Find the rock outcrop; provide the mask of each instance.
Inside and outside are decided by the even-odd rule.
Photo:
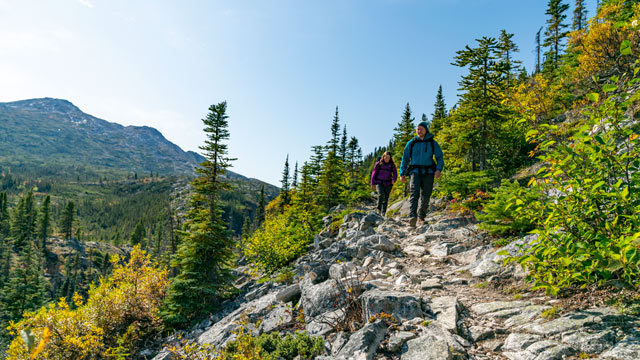
[[[440,215],[427,218],[427,224],[411,230],[405,220],[383,217],[371,212],[346,215],[338,232],[325,230],[318,235],[311,250],[294,264],[295,279],[293,284],[258,284],[248,280],[243,283],[244,295],[227,304],[226,309],[192,330],[186,337],[218,347],[232,339],[241,319],[245,319],[256,335],[272,331],[291,332],[302,327],[311,334],[325,338],[326,354],[317,359],[490,359],[533,360],[575,358],[640,359],[640,319],[620,314],[613,308],[603,307],[564,312],[556,307],[553,300],[535,293],[521,293],[516,297],[493,290],[492,282],[516,281],[527,275],[519,267],[503,264],[504,255],[498,255],[499,250],[505,250],[511,255],[521,254],[536,237],[526,236],[501,249],[494,249],[473,224],[464,218]],[[304,313],[304,324],[295,314]],[[166,351],[155,358],[166,359]],[[561,316],[549,316],[558,310]]]

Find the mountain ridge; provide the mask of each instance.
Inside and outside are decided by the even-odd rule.
[[[123,125],[105,120],[83,112],[71,102],[65,99],[45,97],[0,103],[0,155],[0,165],[19,165],[24,162],[42,164],[49,162],[68,164],[86,163],[97,169],[98,174],[112,171],[127,172],[160,172],[164,174],[193,175],[195,167],[206,159],[195,151],[184,151],[177,145],[165,138],[161,132],[150,126]],[[229,178],[249,178],[228,170]]]

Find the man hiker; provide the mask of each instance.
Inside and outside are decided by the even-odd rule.
[[[410,219],[409,223],[410,227],[415,227],[418,219],[423,223],[427,212],[435,178],[439,178],[444,165],[443,153],[439,145],[433,138],[433,134],[429,132],[427,122],[422,121],[418,125],[416,129],[417,136],[410,140],[404,148],[400,171],[400,179],[403,183],[406,182],[406,177],[410,176]],[[418,200],[420,197],[420,207],[418,211]]]

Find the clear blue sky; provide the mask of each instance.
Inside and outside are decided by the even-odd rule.
[[[147,125],[159,129],[166,137],[184,149],[197,151],[204,140],[201,121],[210,105],[227,99],[231,137],[229,144],[231,156],[238,158],[231,170],[278,185],[285,158],[289,153],[291,165],[308,160],[311,145],[324,144],[330,137],[330,123],[337,105],[350,136],[357,136],[365,154],[388,142],[408,101],[418,120],[423,112],[430,116],[438,86],[442,84],[448,108],[454,106],[462,70],[451,65],[456,51],[484,36],[498,36],[501,28],[513,33],[521,52],[516,55],[530,71],[534,66],[534,34],[545,22],[546,1],[502,0],[235,0],[223,1],[97,0],[0,0],[0,102],[40,97],[67,98],[86,113],[124,125]],[[596,0],[587,0],[589,17],[594,14]],[[567,22],[571,22],[573,9],[569,8]]]

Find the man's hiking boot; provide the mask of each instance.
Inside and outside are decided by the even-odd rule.
[[[409,226],[412,228],[416,228],[417,218],[413,217],[415,218],[410,218],[409,222]]]
[[[423,225],[428,225],[428,222],[423,218],[419,218],[418,220],[418,224]]]

